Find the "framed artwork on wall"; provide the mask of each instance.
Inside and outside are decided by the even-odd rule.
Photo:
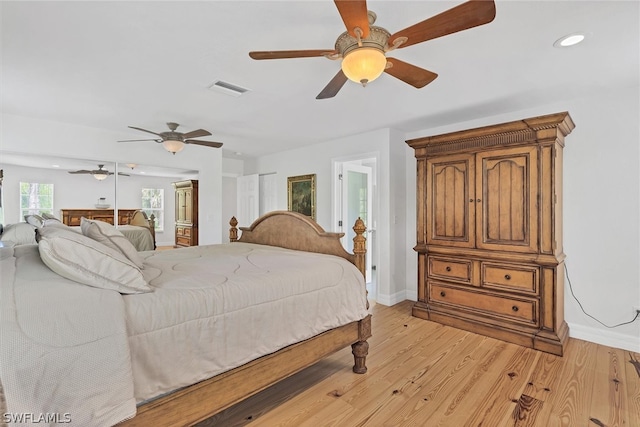
[[[305,175],[288,177],[288,210],[298,212],[310,217],[314,220],[316,219],[316,191],[315,174]]]

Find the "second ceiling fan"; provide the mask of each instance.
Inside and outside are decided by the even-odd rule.
[[[167,125],[170,131],[160,132],[156,132],[141,128],[132,126],[128,126],[129,128],[153,134],[160,138],[125,140],[117,141],[120,142],[154,141],[158,143],[162,143],[165,149],[171,153],[174,154],[182,150],[185,144],[191,144],[204,146],[214,148],[218,148],[222,147],[223,143],[211,141],[205,141],[192,139],[212,135],[208,130],[200,129],[184,133],[177,131],[179,124],[172,122],[168,122]]]
[[[341,69],[315,99],[324,99],[334,97],[348,79],[365,85],[378,77],[385,72],[417,88],[421,88],[432,82],[438,74],[391,57],[387,57],[385,53],[488,23],[495,19],[495,5],[493,0],[470,0],[446,11],[392,34],[385,29],[373,25],[376,19],[375,13],[367,10],[366,0],[333,0],[346,27],[347,31],[339,36],[333,49],[270,51],[253,51],[249,53],[250,57],[257,60],[314,57],[326,57],[330,59],[342,59]]]

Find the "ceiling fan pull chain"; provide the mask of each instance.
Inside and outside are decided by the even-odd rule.
[[[355,27],[354,30],[355,35],[356,33],[357,38],[357,42],[359,47],[362,47],[362,38],[363,32],[361,28],[359,27]]]

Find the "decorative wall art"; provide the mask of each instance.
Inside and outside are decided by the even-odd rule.
[[[316,218],[316,185],[315,181],[316,177],[314,173],[310,175],[305,175],[288,177],[288,210],[301,213],[315,220]]]

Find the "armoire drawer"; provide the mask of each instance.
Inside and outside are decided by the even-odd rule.
[[[538,312],[538,301],[534,299],[518,298],[491,294],[451,287],[432,282],[429,282],[429,296],[430,302],[458,307],[462,307],[476,311],[483,312],[491,316],[498,316],[529,325],[537,325],[538,321],[537,310]]]
[[[436,277],[466,282],[467,283],[471,283],[472,273],[472,262],[468,260],[455,259],[429,256],[428,259],[428,275],[431,277]]]
[[[177,236],[179,237],[176,238],[176,245],[179,246],[191,246],[192,243],[190,238]]]
[[[176,227],[176,236],[180,236],[189,237],[191,236],[191,228],[189,227]]]
[[[538,268],[531,266],[515,266],[486,263],[482,263],[482,286],[488,288],[493,288],[511,291],[517,291],[537,294],[539,286],[538,285],[539,281]]]

